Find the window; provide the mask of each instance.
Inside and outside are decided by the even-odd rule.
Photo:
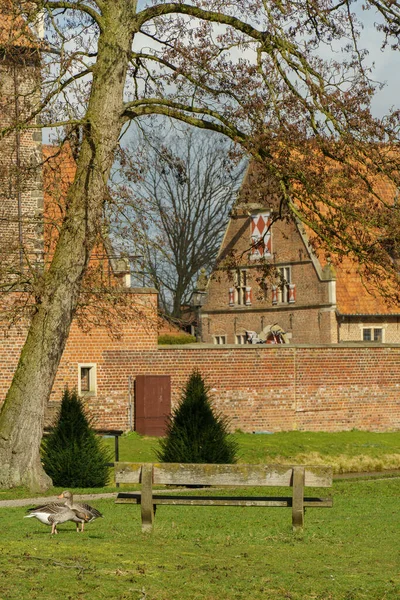
[[[245,269],[237,269],[230,272],[233,277],[234,287],[229,287],[229,306],[251,306],[252,302],[252,291],[250,286],[248,285],[249,281],[248,271]]]
[[[291,282],[291,267],[278,267],[277,271],[279,279],[278,285],[273,285],[271,289],[272,293],[272,304],[275,305],[279,303],[282,304],[292,304],[296,302],[296,285]]]
[[[382,343],[383,339],[383,329],[381,328],[364,328],[363,331],[363,341],[372,342]]]
[[[278,295],[278,302],[283,303],[289,303],[289,297],[291,278],[291,271],[290,267],[279,267],[278,270],[280,281]]]
[[[214,343],[214,344],[218,345],[222,345],[227,343],[227,339],[226,335],[215,335],[214,337],[213,335]]]
[[[269,256],[272,254],[271,238],[271,222],[270,213],[260,213],[251,215],[251,241],[252,245],[250,257],[255,260]]]
[[[246,299],[246,289],[248,277],[246,269],[238,269],[235,273],[235,304],[241,305],[245,305]]]
[[[80,395],[96,395],[97,390],[96,364],[78,364],[78,391]]]
[[[247,338],[246,334],[239,334],[235,336],[235,343],[238,344],[246,344],[247,342]]]

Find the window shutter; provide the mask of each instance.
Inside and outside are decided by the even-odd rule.
[[[247,286],[245,292],[245,305],[247,306],[251,306],[252,302],[251,293],[251,287]]]
[[[270,228],[271,224],[271,220],[269,212],[264,214],[258,213],[251,216],[251,240],[252,246],[251,253],[251,257],[255,259],[262,258],[266,256],[271,255],[272,251],[271,234]],[[256,244],[260,241],[259,245]]]

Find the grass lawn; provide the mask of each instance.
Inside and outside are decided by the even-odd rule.
[[[333,509],[309,509],[306,515],[304,532],[294,534],[291,529],[291,509],[219,507],[158,507],[153,534],[141,534],[139,507],[114,504],[113,500],[97,500],[92,503],[105,514],[103,518],[87,526],[84,534],[77,534],[72,523],[59,525],[59,536],[49,536],[50,529],[34,519],[23,519],[25,508],[0,509],[1,530],[0,553],[0,600],[23,598],[44,600],[62,597],[67,599],[208,600],[260,599],[283,600],[398,600],[400,592],[399,508],[400,478],[368,481],[335,481],[333,491],[334,505]]]
[[[332,466],[335,473],[381,471],[400,468],[400,432],[378,433],[355,431],[333,433],[292,431],[270,434],[247,434],[239,433],[233,434],[239,443],[239,462],[247,463],[326,464]],[[119,441],[121,461],[148,462],[157,462],[156,451],[158,444],[157,438],[141,436],[135,433],[129,433],[122,436]],[[29,497],[33,496],[26,489],[21,488],[14,490],[0,490],[0,500]],[[113,474],[111,470],[109,487],[96,490],[78,489],[75,493],[85,493],[117,490],[112,484]],[[61,494],[62,488],[51,488],[46,495]],[[107,445],[114,450],[114,438],[104,438]]]
[[[245,463],[266,463],[277,462],[305,464],[328,464],[333,466],[335,473],[366,471],[381,471],[385,469],[400,469],[400,432],[382,433],[375,433],[360,431],[353,431],[333,433],[292,431],[270,434],[233,434],[239,445],[239,461]],[[135,433],[129,433],[120,438],[120,461],[152,462],[156,460],[157,438],[143,437]],[[114,441],[112,438],[105,441],[113,448]]]
[[[77,534],[72,523],[59,525],[59,536],[50,536],[50,529],[34,519],[23,519],[26,508],[0,508],[0,600],[25,598],[43,600],[61,597],[72,600],[112,599],[151,600],[396,600],[400,597],[400,568],[399,519],[400,477],[369,480],[335,480],[332,490],[305,490],[310,495],[333,496],[333,509],[307,509],[303,533],[292,533],[290,509],[259,508],[162,506],[157,509],[154,532],[146,535],[141,532],[140,507],[116,505],[113,500],[96,499],[90,502],[106,517],[86,526],[85,534]],[[348,470],[381,470],[400,467],[400,433],[378,434],[354,431],[334,434],[298,432],[257,435],[235,434],[241,449],[240,461],[249,463],[296,462],[310,463],[325,462],[334,466],[336,472]],[[157,440],[129,434],[120,439],[120,460],[154,461]],[[32,496],[26,489],[0,491],[0,500]],[[285,495],[288,491],[275,488],[272,493]],[[53,494],[62,490],[53,487],[48,493]],[[77,494],[97,490],[74,490]],[[117,488],[109,487],[98,491],[110,491]],[[105,441],[113,447],[114,439]],[[246,495],[257,491],[245,489]]]

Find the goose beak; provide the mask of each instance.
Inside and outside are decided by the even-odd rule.
[[[56,496],[60,499],[65,497],[64,496],[62,492],[59,496]]]

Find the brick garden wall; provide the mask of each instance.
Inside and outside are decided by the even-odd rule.
[[[232,430],[240,429],[246,432],[277,431],[297,429],[315,431],[337,431],[355,428],[376,431],[400,429],[400,346],[353,345],[344,346],[230,347],[162,347],[156,350],[130,351],[107,350],[102,354],[104,377],[109,390],[103,394],[99,388],[99,397],[90,401],[91,410],[102,426],[127,428],[128,377],[143,374],[171,374],[173,404],[178,401],[180,390],[193,369],[198,368],[210,386],[215,407],[230,418]]]
[[[143,327],[140,331],[126,329],[122,339],[112,341],[104,329],[83,334],[75,324],[59,369],[49,405],[48,422],[53,417],[65,386],[77,387],[78,363],[97,363],[97,396],[88,397],[86,402],[98,428],[128,429],[129,375],[133,378],[140,374],[171,375],[173,405],[179,400],[180,390],[194,368],[198,368],[210,386],[215,407],[230,418],[232,430],[240,429],[246,432],[281,431],[296,429],[314,431],[337,431],[355,428],[374,431],[400,430],[400,345],[280,346],[247,346],[157,347],[155,329]],[[11,337],[2,339],[0,346],[0,392],[3,399],[8,388],[24,338],[24,333],[15,331]]]
[[[86,331],[81,328],[76,320],[72,324],[69,336],[52,390],[46,416],[46,424],[51,424],[59,407],[63,391],[67,385],[71,389],[78,389],[79,364],[96,364],[98,396],[88,396],[87,402],[96,416],[96,427],[127,428],[127,397],[126,390],[121,394],[121,387],[115,376],[124,353],[128,351],[137,353],[148,352],[157,348],[157,292],[149,288],[132,289],[132,306],[129,320],[119,322],[119,336],[110,336],[110,330],[105,327],[95,326]],[[7,328],[4,323],[0,323],[0,359],[0,407],[10,386],[27,333],[27,323]],[[124,377],[124,382],[128,379]]]

